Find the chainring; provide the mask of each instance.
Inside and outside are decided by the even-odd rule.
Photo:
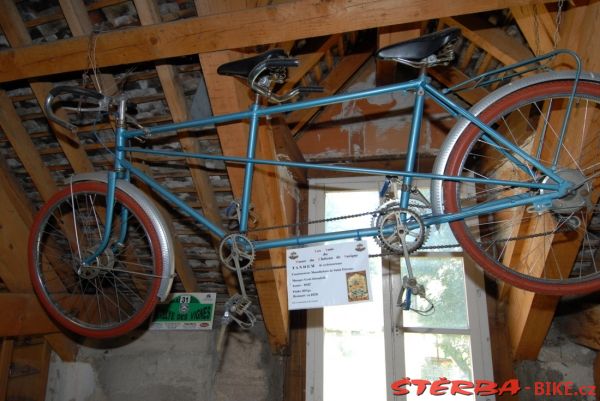
[[[231,234],[224,237],[221,241],[219,249],[219,255],[222,263],[229,269],[235,271],[239,268],[242,271],[246,270],[252,265],[255,259],[255,249],[251,240],[247,237],[241,234]],[[236,258],[238,263],[236,265]]]
[[[378,235],[374,237],[376,241],[381,248],[393,253],[400,254],[405,253],[400,236],[405,233],[408,253],[412,253],[420,248],[426,240],[428,233],[428,227],[425,226],[420,216],[419,209],[428,207],[423,202],[412,199],[408,208],[404,209],[400,207],[397,200],[392,200],[385,203],[379,207],[378,212],[372,219],[372,227],[378,228]],[[405,215],[404,219],[417,225],[416,229],[408,229],[402,219],[401,215]],[[385,235],[386,226],[394,225],[396,228],[392,234]]]

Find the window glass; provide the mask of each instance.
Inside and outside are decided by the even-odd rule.
[[[426,292],[426,298],[432,303],[428,302],[421,297],[411,297],[411,307],[414,311],[403,312],[403,327],[419,327],[465,329],[469,327],[468,322],[463,261],[463,257],[446,257],[433,254],[429,256],[422,257],[416,256],[411,258],[411,265],[415,276],[420,284],[424,285]],[[405,261],[402,259],[402,277],[406,276]]]
[[[411,255],[412,270],[419,283],[425,286],[427,300],[417,296],[411,298],[411,310],[404,310],[398,305],[401,279],[408,274],[403,256],[388,257],[384,259],[373,257],[369,258],[369,271],[374,301],[357,304],[322,308],[323,330],[319,337],[322,345],[322,362],[323,376],[314,394],[309,386],[307,396],[311,401],[359,400],[390,401],[394,399],[390,386],[393,381],[406,377],[434,381],[442,377],[452,380],[474,380],[473,366],[481,366],[479,353],[474,364],[470,341],[482,341],[473,335],[472,328],[481,326],[469,320],[478,317],[469,316],[465,274],[461,247],[446,247],[457,243],[447,223],[438,228],[430,226],[423,248]],[[327,183],[323,192],[324,199],[319,214],[311,214],[311,220],[326,219],[375,211],[380,206],[379,189],[374,178],[371,182],[351,183],[337,182]],[[326,221],[322,224],[326,232],[350,230],[372,226],[372,214],[345,219]],[[400,399],[419,401],[437,400],[442,397],[425,394],[418,396],[413,386],[409,395]],[[432,212],[424,203],[416,198],[411,200],[411,206],[417,205],[422,216]],[[379,254],[381,250],[373,238],[362,238],[368,242],[369,254]],[[457,395],[458,399],[474,400],[474,396]],[[423,190],[423,196],[428,197],[428,190]]]
[[[441,378],[446,378],[450,380],[473,380],[470,336],[466,335],[413,333],[404,333],[406,376],[412,378],[416,378],[433,382]],[[457,394],[453,396],[449,396],[449,389],[443,397],[429,394],[429,388],[420,396],[416,394],[416,389],[412,388],[407,397],[408,401],[437,401],[441,398],[449,397],[460,400],[474,400],[474,396],[469,396]]]
[[[381,258],[369,258],[370,279],[372,283],[373,301],[358,304],[326,307],[323,312],[324,318],[323,366],[324,370],[323,396],[325,401],[346,400],[344,401],[386,400],[385,351],[381,267]],[[379,200],[377,191],[334,191],[326,193],[325,218],[329,218],[361,213],[374,210],[379,206]],[[329,221],[325,223],[325,232],[351,229],[359,227],[368,227],[371,223],[371,215],[355,218]],[[379,253],[379,249],[371,237],[367,240],[369,253]]]

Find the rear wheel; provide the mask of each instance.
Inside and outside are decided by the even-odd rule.
[[[113,337],[125,334],[145,321],[157,303],[163,265],[157,232],[151,219],[135,200],[117,188],[109,245],[95,261],[88,266],[84,266],[82,262],[96,250],[105,232],[106,198],[107,184],[98,182],[83,182],[74,184],[53,196],[38,213],[30,233],[29,246],[29,270],[34,289],[44,307],[56,321],[71,331],[85,336],[98,338]]]
[[[561,149],[555,171],[568,181],[582,183],[567,196],[548,205],[515,206],[498,212],[484,214],[451,223],[452,230],[465,251],[486,271],[508,283],[534,292],[559,295],[591,292],[600,289],[600,262],[595,259],[600,243],[600,207],[598,203],[600,192],[600,83],[593,81],[579,81],[564,142],[560,144],[558,139],[569,96],[573,88],[573,80],[542,81],[514,91],[492,103],[477,116],[546,166],[551,166],[555,149]],[[539,171],[507,149],[494,143],[475,125],[469,123],[461,133],[450,153],[445,170],[446,175],[475,177],[527,182],[552,182]],[[446,181],[442,184],[445,213],[455,213],[481,203],[518,195],[537,195],[544,192],[495,184],[455,182]]]

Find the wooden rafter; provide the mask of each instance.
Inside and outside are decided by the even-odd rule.
[[[47,200],[57,191],[57,187],[51,174],[45,167],[45,165],[28,133],[23,126],[19,117],[10,98],[5,92],[0,90],[0,125],[18,157],[31,177],[33,182],[43,199]]]
[[[331,52],[343,39],[341,34],[335,34],[326,39],[316,51],[306,54],[302,54],[297,56],[299,63],[298,67],[289,68],[289,76],[286,80],[285,84],[283,84],[280,90],[282,92],[288,91],[297,85],[303,77],[310,73],[324,57],[326,53]],[[339,52],[341,56],[344,52]]]
[[[324,93],[330,95],[335,94],[358,70],[371,56],[371,52],[365,52],[345,55],[327,76],[318,84],[324,88]],[[286,118],[287,123],[294,125],[291,130],[293,135],[297,134],[315,115],[321,108],[311,108],[313,109],[300,110],[290,113]],[[310,94],[307,99],[323,96],[323,94]]]
[[[16,293],[31,293],[32,289],[25,265],[27,259],[27,243],[29,229],[33,221],[33,214],[32,209],[26,196],[4,163],[0,162],[0,202],[3,206],[3,211],[0,215],[0,276],[10,292]],[[62,359],[66,361],[73,361],[77,352],[77,347],[75,343],[61,333],[46,335],[45,339]],[[15,266],[15,260],[21,262]]]
[[[86,9],[85,5],[82,0],[60,0],[60,5],[68,25],[72,32],[76,36],[84,36],[92,34],[93,27]],[[178,238],[174,238],[174,249],[176,265],[175,264],[176,271],[186,291],[193,292],[197,289],[197,283],[193,273],[188,263]],[[108,95],[114,95],[118,88],[115,78],[110,74],[98,74],[96,83],[99,87],[97,89]],[[163,211],[163,215],[170,227],[173,227],[172,219],[169,214]],[[75,172],[83,172],[87,170],[74,168]],[[88,159],[86,159],[90,165],[90,170],[94,169]],[[150,191],[148,195],[153,195]],[[146,172],[151,175],[150,171]]]
[[[7,374],[0,383],[0,400],[40,400],[45,399],[50,357],[50,349],[46,342],[35,339],[28,341],[5,339],[2,344],[2,354],[1,359],[0,374]]]
[[[24,294],[6,293],[0,295],[0,307],[3,312],[0,318],[0,337],[7,337],[42,334],[57,332],[57,328],[40,304],[36,296],[32,293]]]
[[[0,0],[3,11],[0,15],[0,26],[4,31],[10,44],[14,47],[19,47],[31,45],[32,41],[30,36],[19,14],[14,2],[7,0]],[[50,127],[58,134],[57,139],[74,171],[79,173],[93,171],[92,165],[80,144],[78,138],[73,135],[67,130],[54,123],[50,123]],[[40,106],[41,110],[45,111],[44,106],[44,101],[52,85],[48,83],[40,82],[32,82],[30,86]],[[60,116],[65,116],[61,112]]]
[[[2,340],[0,350],[0,400],[6,400],[7,394],[7,388],[8,380],[10,372],[10,368],[14,346],[14,340],[6,338]]]
[[[349,0],[339,0],[316,4],[311,0],[299,0],[275,5],[253,8],[153,25],[109,32],[97,35],[95,59],[98,67],[141,62],[219,50],[273,43],[410,22],[538,3],[540,0],[504,0],[457,2],[449,2],[445,0],[429,0],[425,2],[416,2],[412,0],[365,0],[359,3]],[[0,82],[80,70],[87,68],[89,45],[87,36],[0,52]]]
[[[182,122],[190,119],[183,91],[177,79],[174,66],[166,64],[156,65],[156,70],[164,92],[166,100],[174,122]],[[201,204],[204,215],[211,220],[218,223],[221,219],[218,208],[216,197],[207,173],[196,159],[186,159],[187,163],[190,167],[190,172],[195,191]],[[134,0],[140,20],[143,25],[155,24],[160,22],[160,15],[155,1],[148,1]],[[179,132],[178,136],[183,151],[190,152],[198,152],[198,142],[193,133]],[[228,292],[232,294],[236,292],[236,284],[235,277],[230,270],[222,266],[221,269]],[[213,246],[218,248],[218,241],[213,238]],[[191,291],[192,282],[187,284],[186,290]],[[192,283],[195,288],[197,283]]]
[[[28,228],[33,221],[32,212],[27,206],[29,202],[3,162],[0,162],[0,202],[3,206],[3,210],[0,214],[0,277],[10,292],[31,292],[32,289],[25,265],[27,258],[27,249]],[[15,265],[16,260],[23,261]]]
[[[288,344],[289,323],[285,272],[280,269],[254,272],[254,279],[259,296],[260,303],[271,346],[278,351]],[[200,55],[200,60],[214,115],[247,109],[251,103],[247,88],[233,78],[220,76],[216,72],[218,66],[226,62],[245,57],[234,52],[224,51]],[[261,166],[256,168],[253,187],[257,189],[252,195],[252,201],[257,207],[258,218],[263,226],[273,226],[287,223],[285,208],[283,204],[280,179],[277,170],[270,167]],[[248,126],[246,122],[218,126],[217,129],[223,153],[227,155],[246,156],[246,150]],[[274,145],[265,127],[261,125],[257,149],[257,156],[268,159],[276,157]],[[229,179],[235,197],[240,200],[243,180],[243,168],[229,165],[228,170]],[[255,264],[258,268],[266,266],[284,264],[285,252],[280,249],[269,250],[267,259],[259,258]],[[228,11],[217,4],[203,1],[196,1],[196,7],[199,12],[218,11]],[[281,228],[278,232],[269,231],[268,236],[285,234]],[[222,3],[222,7],[236,5]]]
[[[550,13],[544,4],[534,4],[524,6],[512,7],[511,11],[521,31],[533,52],[537,54],[543,54],[553,49],[554,45],[554,35],[556,31],[556,25]]]
[[[459,18],[446,18],[442,19],[442,23],[447,26],[457,27],[461,29],[461,34],[471,42],[504,65],[508,65],[525,59],[532,56],[531,51],[515,38],[510,36],[500,28],[484,26],[475,16],[466,16]]]
[[[538,295],[511,287],[507,300],[508,307],[507,317],[510,339],[515,357],[521,359],[530,359],[536,357],[542,345],[553,318],[558,301],[557,297]],[[583,68],[594,72],[600,68],[600,53],[593,39],[593,33],[600,17],[600,3],[594,2],[586,6],[575,7],[565,12],[560,32],[563,39],[560,45],[585,55]],[[574,257],[573,253],[578,250],[561,248],[560,240],[552,244],[554,254],[561,258],[563,265],[569,270],[573,263]]]
[[[455,67],[435,67],[429,70],[429,71],[433,77],[441,83],[448,87],[458,84],[468,79],[468,76],[459,69]],[[469,104],[473,105],[489,93],[485,88],[475,88],[473,89],[457,92],[458,96]]]

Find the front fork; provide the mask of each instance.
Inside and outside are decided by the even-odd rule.
[[[116,195],[117,179],[123,179],[129,181],[129,176],[128,172],[123,170],[120,161],[124,158],[124,153],[121,149],[125,146],[125,138],[123,134],[126,129],[126,99],[123,95],[119,100],[118,112],[116,118],[116,123],[117,127],[115,137],[116,145],[116,149],[114,170],[108,172],[106,203],[106,211],[104,216],[99,216],[100,218],[104,217],[103,221],[104,225],[101,242],[96,250],[89,256],[82,260],[82,266],[87,267],[92,266],[94,262],[103,254],[109,245],[112,234],[112,226],[114,218],[115,200]],[[120,212],[120,221],[119,234],[116,242],[110,243],[112,250],[115,254],[123,245],[126,237],[129,212],[126,208],[122,208]]]

